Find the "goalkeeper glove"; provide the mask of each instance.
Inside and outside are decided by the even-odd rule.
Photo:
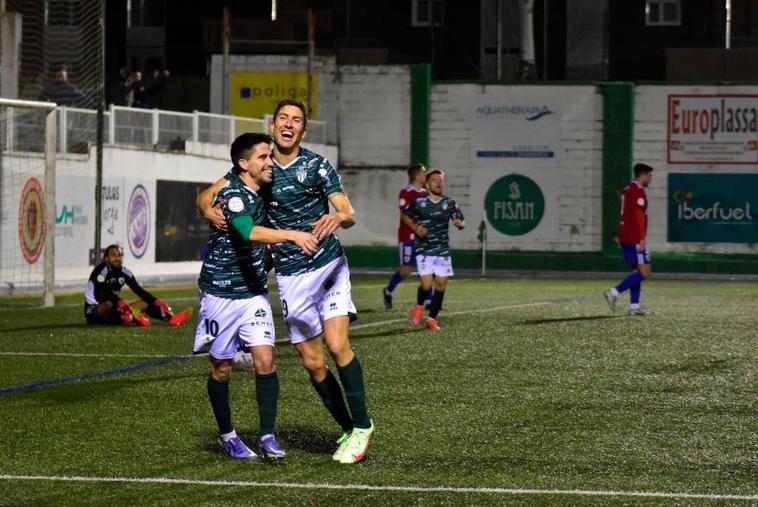
[[[133,317],[133,313],[131,308],[125,300],[119,299],[117,303],[117,308],[121,315],[121,320],[124,325],[128,325],[132,323]]]
[[[157,307],[161,314],[161,319],[167,320],[172,317],[172,310],[166,302],[160,299],[155,299],[154,304]]]

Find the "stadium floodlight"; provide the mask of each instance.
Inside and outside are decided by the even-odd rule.
[[[55,103],[5,99],[0,99],[0,291],[7,292],[41,294],[44,306],[53,306],[55,302],[54,292],[55,280],[55,175],[57,144],[57,112]]]

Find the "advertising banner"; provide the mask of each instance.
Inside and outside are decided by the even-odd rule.
[[[562,106],[561,99],[544,95],[537,95],[532,92],[514,91],[504,87],[472,98],[471,107],[471,142],[473,159],[494,158],[524,158],[555,159],[560,151],[561,143],[561,126]]]
[[[278,102],[285,99],[297,99],[307,104],[308,92],[308,81],[306,72],[232,72],[231,79],[231,115],[252,118],[262,118],[267,114],[272,114]],[[313,73],[313,100],[312,109],[309,113],[309,118],[318,120],[318,96],[319,74]]]
[[[717,163],[740,164],[758,164],[758,95],[669,95],[668,100],[668,163],[690,163],[713,164]]]
[[[754,243],[758,242],[758,174],[697,174],[669,173],[668,178],[668,242],[705,242]]]

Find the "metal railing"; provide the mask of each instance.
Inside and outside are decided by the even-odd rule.
[[[187,113],[154,109],[143,109],[112,105],[104,114],[104,138],[108,144],[181,149],[187,141],[202,143],[228,145],[240,134],[246,132],[268,132],[269,115],[264,119],[257,119],[200,112]],[[96,143],[96,110],[59,106],[59,151],[68,153],[85,152],[89,144]],[[308,122],[308,142],[326,144],[327,135],[326,122],[312,121]]]

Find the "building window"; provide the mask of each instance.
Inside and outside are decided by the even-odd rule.
[[[646,0],[646,26],[677,26],[681,25],[681,0]]]
[[[444,0],[412,0],[412,26],[420,27],[429,26],[442,26],[444,23]]]

